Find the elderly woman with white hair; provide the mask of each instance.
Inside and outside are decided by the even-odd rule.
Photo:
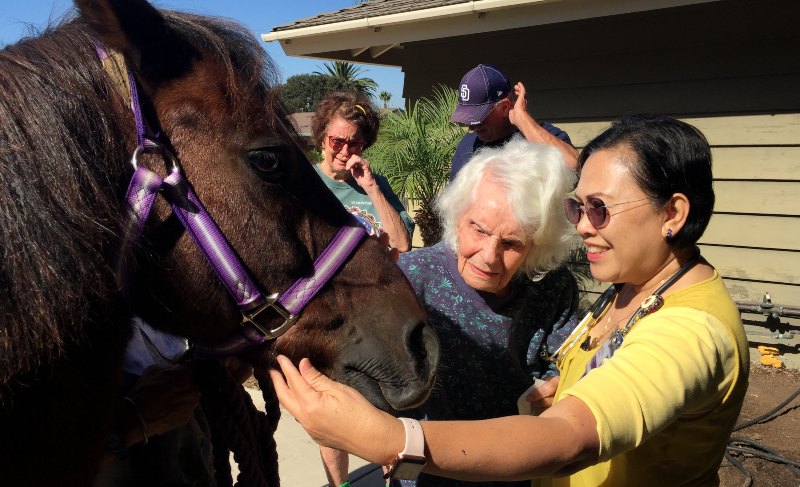
[[[441,362],[437,384],[428,402],[420,408],[420,415],[431,420],[469,420],[493,418],[517,413],[517,398],[530,386],[533,379],[546,378],[556,373],[544,357],[554,352],[572,331],[578,299],[577,285],[573,277],[562,265],[568,254],[568,241],[575,233],[563,213],[563,198],[573,189],[576,174],[566,167],[559,152],[551,147],[520,140],[511,141],[501,148],[486,148],[476,154],[440,196],[438,207],[443,226],[443,240],[436,245],[400,255],[399,263],[418,295],[439,335],[441,346]],[[417,486],[529,485],[529,481],[477,484],[421,474]]]

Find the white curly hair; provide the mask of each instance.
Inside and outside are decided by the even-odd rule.
[[[478,151],[459,172],[453,182],[445,188],[438,198],[436,207],[442,222],[443,231],[442,240],[454,252],[458,251],[458,224],[461,217],[479,196],[477,189],[484,179],[500,185],[507,190],[508,201],[517,222],[527,238],[532,238],[533,244],[518,272],[525,272],[531,279],[562,265],[568,256],[571,246],[569,242],[575,237],[575,229],[566,218],[562,202],[574,188],[577,174],[565,166],[563,157],[558,150],[548,145],[532,143],[520,137],[515,137],[500,148],[484,148]]]

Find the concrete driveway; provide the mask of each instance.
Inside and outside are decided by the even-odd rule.
[[[328,486],[319,453],[319,448],[294,419],[292,415],[281,408],[282,414],[275,437],[277,445],[279,460],[279,469],[282,485],[286,487],[324,487]],[[381,468],[355,456],[350,455],[350,478],[352,487],[385,487]],[[253,399],[254,403],[259,410],[264,411],[264,403],[260,390],[246,389]],[[232,461],[232,473],[234,477],[238,474],[238,468]]]

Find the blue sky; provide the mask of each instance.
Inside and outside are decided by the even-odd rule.
[[[318,14],[354,6],[355,0],[155,0],[154,4],[159,7],[230,18],[248,27],[259,40],[262,33],[269,32],[273,27]],[[62,0],[0,0],[0,46],[13,43],[30,32],[30,28],[41,29],[51,19],[60,18],[72,5],[72,1]],[[261,43],[278,65],[283,80],[295,74],[324,71],[322,60],[287,57],[277,42]],[[363,76],[373,78],[379,86],[378,91],[389,91],[392,95],[390,106],[403,106],[402,92],[403,74],[400,69],[368,65],[360,65],[364,71]]]

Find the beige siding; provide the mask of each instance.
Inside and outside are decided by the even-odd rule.
[[[752,303],[756,304],[761,302],[767,292],[770,295],[773,303],[788,306],[792,306],[796,307],[798,302],[800,302],[800,291],[797,286],[781,284],[752,282],[729,278],[725,278],[726,286],[736,302]],[[605,283],[597,283],[584,289],[588,303],[592,302],[609,286]],[[800,326],[800,320],[792,319],[790,322],[795,324],[795,326]]]
[[[713,245],[702,245],[703,252],[718,269],[735,300],[760,302],[765,292],[769,292],[776,303],[800,306],[800,146],[800,113],[787,114],[696,118],[685,119],[703,131],[713,148],[716,157],[714,173],[717,202],[714,216],[708,232],[700,242]]]
[[[771,294],[774,303],[800,307],[800,114],[745,116],[684,118],[705,134],[713,148],[716,203],[714,216],[701,242],[702,253],[716,266],[735,300],[759,303],[766,292]],[[569,133],[576,144],[582,146],[606,126],[609,122],[559,123]],[[593,293],[604,288],[602,283],[589,288]]]
[[[758,247],[765,246],[772,249],[800,251],[800,225],[797,218],[777,217],[758,215],[739,215],[717,214],[712,217],[708,228],[699,242],[706,244],[725,245],[732,245],[748,247]]]
[[[423,241],[419,229],[415,227],[414,233],[412,237],[412,248],[418,248],[423,247]],[[416,217],[416,212],[419,207],[417,200],[408,200],[406,207],[407,211],[412,218]]]
[[[734,279],[740,279],[755,280],[759,282],[782,283],[800,286],[800,259],[796,252],[778,251],[767,251],[748,248],[720,247],[700,245],[702,254],[717,268],[721,275]]]
[[[583,148],[588,142],[598,135],[604,130],[609,127],[610,121],[603,121],[601,122],[583,122],[557,123],[558,127],[562,129],[568,133],[573,144],[579,149]]]
[[[717,147],[712,150],[715,177],[719,179],[734,180],[800,180],[800,147],[784,147],[768,146],[740,147]]]
[[[751,180],[749,181],[715,181],[714,186],[716,197],[715,210],[719,212],[732,213],[795,216],[800,215],[800,181],[782,181],[768,182]],[[799,223],[796,219],[795,224]]]
[[[800,113],[793,113],[789,114],[767,115],[751,115],[699,118],[685,118],[684,120],[700,128],[712,146],[727,145],[731,146],[800,144]]]
[[[800,145],[800,112],[789,114],[736,116],[695,118],[681,118],[686,122],[696,126],[701,130],[712,146],[733,146],[737,147],[763,145],[779,146],[784,145]],[[582,147],[590,140],[609,126],[610,121],[594,121],[596,122],[558,123],[559,127],[567,131],[576,147]],[[799,149],[796,147],[772,149],[790,160],[796,177],[800,168],[800,162],[797,158]],[[744,152],[739,159],[752,152]]]

